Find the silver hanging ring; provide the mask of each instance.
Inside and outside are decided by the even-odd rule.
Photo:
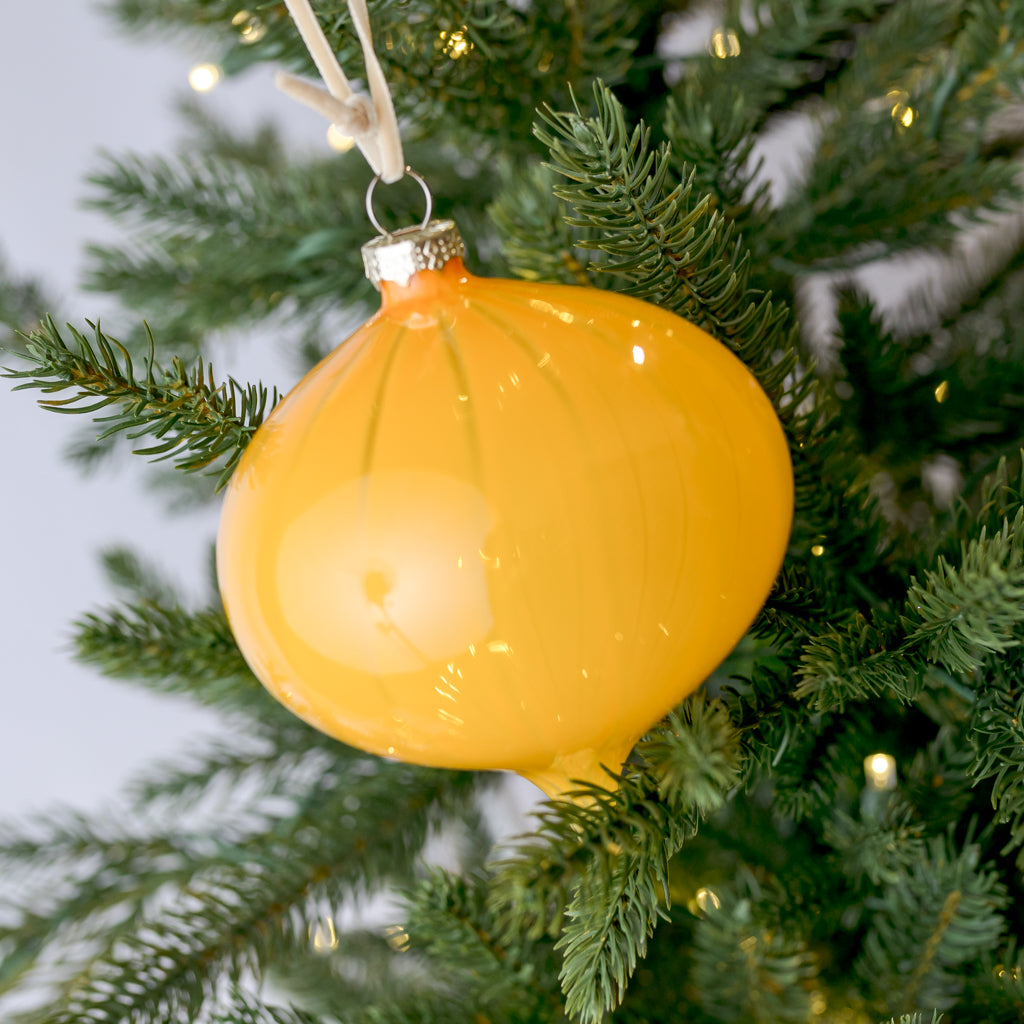
[[[418,229],[424,230],[430,222],[433,203],[432,195],[424,178],[410,167],[406,166],[403,173],[413,178],[419,185],[424,195],[426,206],[426,211]],[[390,237],[393,233],[385,229],[378,220],[373,209],[373,197],[376,186],[381,179],[381,174],[376,174],[371,181],[367,189],[365,202],[367,215],[371,223],[382,236]]]

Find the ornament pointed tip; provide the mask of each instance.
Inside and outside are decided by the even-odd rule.
[[[588,784],[612,791],[618,788],[618,772],[634,744],[629,743],[615,748],[605,748],[601,750],[587,749],[557,756],[548,768],[538,769],[518,769],[517,773],[543,791],[550,801],[561,800],[584,805],[593,802],[585,793],[581,792],[581,787]]]

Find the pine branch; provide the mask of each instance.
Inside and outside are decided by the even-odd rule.
[[[321,1024],[321,1018],[290,1008],[266,1005],[252,996],[236,990],[232,995],[230,1005],[216,1012],[211,1020],[211,1024]]]
[[[961,1020],[967,1024],[988,1024],[992,1021],[1010,1021],[1019,1016],[1024,1002],[1024,956],[1019,952],[1017,939],[1012,937],[1006,947],[983,959],[981,969],[967,979],[963,998],[956,1010],[958,1024]]]
[[[749,257],[740,244],[733,225],[709,207],[709,197],[694,197],[692,181],[672,186],[669,178],[671,162],[668,147],[652,150],[650,130],[642,123],[629,132],[622,107],[604,84],[595,84],[596,117],[586,118],[578,107],[572,113],[542,112],[543,124],[535,126],[535,134],[550,150],[553,170],[569,181],[555,191],[574,210],[569,224],[598,231],[601,239],[592,245],[609,256],[600,269],[626,279],[629,293],[659,304],[702,326],[731,347],[750,366],[778,407],[787,396],[782,416],[791,415],[812,388],[808,378],[792,379],[796,364],[791,312],[748,287]]]
[[[897,799],[896,794],[884,806],[880,817],[859,820],[839,811],[824,824],[824,838],[843,858],[843,874],[857,882],[869,882],[875,886],[888,883],[894,883],[911,869],[912,865],[920,860],[925,852],[924,830],[909,802]]]
[[[826,91],[822,117],[825,123],[815,156],[800,187],[777,214],[773,245],[773,250],[795,266],[852,266],[869,259],[915,247],[947,245],[968,218],[1010,207],[1020,199],[1015,160],[982,152],[987,117],[968,88],[961,86],[971,72],[956,32],[962,4],[956,0],[908,0],[892,6],[873,32],[864,39],[833,87]],[[1024,55],[1014,54],[1010,67],[977,71],[1000,82],[992,88],[1007,90],[1007,82],[1024,71]],[[976,5],[970,14],[989,20],[997,13],[994,5]]]
[[[891,0],[832,0],[812,3],[805,0],[768,0],[740,16],[737,9],[725,9],[723,22],[716,30],[719,50],[693,56],[686,62],[683,77],[667,100],[665,128],[677,174],[684,180],[691,179],[697,192],[711,196],[715,206],[741,231],[753,254],[752,277],[787,290],[790,284],[771,268],[769,240],[775,236],[767,182],[763,180],[761,161],[753,156],[768,118],[820,92],[849,58],[859,42],[891,4]]]
[[[34,817],[25,828],[17,829],[7,822],[0,829],[0,863],[9,874],[18,871],[42,871],[76,861],[84,861],[94,854],[122,861],[128,866],[134,861],[174,852],[176,844],[165,835],[155,834],[144,836],[132,835],[112,821],[99,826],[78,812],[64,810]]]
[[[910,587],[904,619],[908,648],[917,648],[929,659],[953,672],[969,673],[979,668],[986,657],[1008,651],[1022,643],[1014,631],[1024,622],[1024,509],[1019,507],[1012,522],[1004,519],[1002,529],[990,536],[984,527],[980,535],[964,545],[959,566],[954,567],[942,557],[934,570],[925,572],[923,580],[915,580]]]
[[[759,638],[782,647],[801,641],[813,633],[819,633],[829,619],[823,605],[822,596],[802,564],[784,564],[767,601],[751,629],[751,633]]]
[[[354,154],[340,171],[334,158],[270,167],[254,141],[236,140],[234,160],[212,153],[184,152],[172,159],[108,156],[93,177],[90,205],[120,220],[128,232],[125,243],[91,246],[86,283],[95,290],[117,293],[126,306],[142,311],[165,332],[191,336],[272,317],[275,331],[285,316],[316,326],[341,308],[347,320],[373,304],[374,292],[365,277],[358,249],[371,235],[365,212],[365,192],[370,174]],[[471,150],[464,154],[450,143],[441,149],[432,138],[429,145],[406,145],[407,159],[432,183],[436,216],[456,218],[466,236],[486,251],[492,230],[481,211],[494,194],[490,151]],[[423,213],[420,189],[401,185],[378,192],[377,209],[384,223],[402,226],[418,222]],[[222,149],[224,143],[214,137],[209,145]]]
[[[905,703],[915,700],[923,690],[925,666],[905,653],[893,639],[860,615],[841,630],[832,630],[810,638],[801,651],[795,694],[798,698],[806,699],[815,711],[842,711],[848,700],[862,700],[883,696]]]
[[[860,974],[877,992],[887,993],[894,1009],[923,1004],[946,1010],[956,1004],[966,967],[997,947],[1005,924],[1000,912],[1007,904],[1007,892],[997,873],[979,865],[980,850],[970,842],[955,848],[949,838],[934,837],[929,841],[927,858],[914,864],[899,880],[886,886],[879,897],[867,901],[873,915],[859,966]]]
[[[503,255],[512,273],[523,279],[578,285],[585,287],[602,287],[602,278],[590,272],[585,259],[577,250],[591,248],[589,241],[595,240],[597,234],[572,226],[567,219],[568,206],[555,195],[552,177],[548,169],[538,164],[531,164],[517,173],[508,172],[502,190],[489,208],[489,215],[498,232]]]
[[[575,804],[550,804],[541,812],[537,837],[516,847],[512,857],[499,863],[489,903],[501,937],[524,934],[532,938],[561,933],[557,946],[564,951],[561,978],[569,1016],[595,1022],[622,1000],[628,980],[644,952],[668,897],[668,861],[695,831],[700,816],[721,805],[738,776],[738,751],[735,732],[721,705],[698,696],[685,703],[637,748],[643,765],[623,779],[615,792],[588,785],[574,794]]]
[[[159,693],[186,694],[204,705],[254,716],[273,715],[273,703],[257,681],[240,653],[223,610],[215,607],[192,612],[175,605],[165,606],[150,601],[88,614],[75,625],[74,642],[78,661],[95,667],[109,677],[140,682]]]
[[[93,342],[69,325],[74,347],[65,342],[52,319],[27,337],[27,355],[35,365],[24,371],[4,370],[6,377],[26,380],[14,389],[38,388],[48,395],[72,389],[70,398],[40,400],[39,405],[54,412],[94,414],[112,405],[115,412],[94,418],[105,426],[103,437],[124,431],[132,440],[151,435],[157,442],[134,452],[156,459],[173,459],[180,470],[196,471],[222,460],[219,485],[224,486],[248,443],[279,395],[259,385],[241,385],[232,379],[218,385],[210,367],[205,367],[201,359],[191,371],[177,358],[169,371],[156,364],[151,348],[143,378],[137,378],[128,349],[93,325]]]
[[[141,813],[159,805],[162,811],[194,811],[197,804],[208,804],[218,798],[230,801],[234,792],[243,791],[254,807],[264,799],[294,798],[296,793],[309,786],[311,778],[321,776],[329,769],[336,769],[339,762],[359,760],[364,755],[314,731],[295,718],[295,729],[274,730],[260,743],[209,743],[172,760],[158,763],[131,781],[124,795]]]
[[[756,134],[771,114],[793,109],[797,104],[822,91],[855,52],[858,41],[870,37],[872,28],[892,5],[894,0],[767,0],[748,12],[733,4],[726,7],[720,28],[721,43],[708,54],[700,54],[688,60],[683,78],[675,90],[673,99],[697,98],[709,112],[710,119],[718,121],[737,96],[743,96],[748,115],[748,133]],[[711,179],[712,189],[719,186]]]
[[[661,4],[636,2],[625,7],[614,0],[592,0],[584,10],[570,0],[527,6],[447,0],[385,0],[372,6],[370,14],[379,57],[410,141],[429,140],[457,125],[471,130],[476,144],[499,137],[505,150],[522,152],[527,146],[533,113],[545,100],[568,101],[568,85],[588,82],[598,76],[615,83],[628,75],[641,26],[660,15]],[[209,0],[198,6],[189,0],[108,0],[108,10],[128,29],[138,31],[171,30],[196,36],[224,53],[219,63],[231,74],[263,62],[284,63],[293,70],[314,77],[317,73],[283,7],[266,4],[235,20],[242,6],[235,0]],[[364,66],[359,45],[344,4],[322,8],[321,25],[342,67],[351,74]],[[259,38],[242,35],[253,20],[259,26]],[[455,33],[464,46],[448,42]]]
[[[1024,716],[1024,696],[1018,689],[1022,665],[1020,655],[1014,654],[996,671],[988,674],[971,717],[969,739],[974,756],[968,771],[978,784],[991,779],[991,806],[998,811],[998,821],[1008,825],[1010,834],[1005,850],[1020,847],[1024,842],[1024,729],[1020,726]]]
[[[748,103],[763,101],[764,94],[751,94],[742,90],[738,83],[730,82],[710,104],[700,89],[690,82],[690,87],[669,98],[665,129],[677,174],[681,180],[692,180],[692,185],[699,193],[712,196],[716,207],[743,233],[748,246],[764,238],[769,212],[768,184],[760,179],[763,161],[753,161],[758,113],[749,109]]]
[[[0,254],[0,349],[20,353],[23,348],[22,332],[31,330],[42,318],[46,309],[53,308],[53,304],[45,297],[42,284],[37,280],[17,275],[8,267],[5,259]]]
[[[813,958],[803,942],[760,920],[750,897],[738,898],[724,889],[719,895],[720,905],[706,913],[697,924],[695,935],[693,979],[702,995],[702,1006],[714,1020],[744,1021],[752,1024],[801,1023],[810,1019],[811,1006],[808,982],[816,973]]]
[[[390,1000],[368,1005],[345,1007],[341,1019],[347,1024],[479,1024],[487,1018],[468,1007],[458,993],[442,993],[421,989],[414,998],[407,1001]],[[302,1012],[292,1008],[265,1005],[248,994],[236,994],[227,1008],[217,1012],[211,1019],[211,1024],[334,1024],[339,1018],[338,1014],[331,1012],[324,1016]]]
[[[108,582],[128,598],[143,602],[164,605],[176,604],[178,600],[176,589],[160,570],[132,549],[125,547],[111,547],[99,553],[102,567]]]
[[[85,615],[74,624],[72,640],[77,660],[96,668],[109,677],[138,683],[157,693],[187,696],[202,705],[245,718],[247,731],[273,736],[285,744],[320,745],[327,740],[295,717],[272,698],[259,683],[242,656],[220,603],[194,610],[183,607],[174,586],[154,568],[128,549],[116,548],[104,553],[103,562],[108,578],[126,599],[125,604]],[[240,759],[248,755],[238,750]]]
[[[425,769],[379,765],[368,771],[364,770],[320,779],[287,815],[270,820],[265,831],[232,841],[226,837],[215,843],[216,857],[194,874],[175,899],[149,914],[130,937],[121,937],[92,959],[86,972],[69,980],[41,1020],[48,1024],[115,1024],[129,1018],[137,1024],[196,1017],[211,1002],[222,979],[237,980],[247,969],[264,968],[295,942],[306,941],[323,905],[336,903],[348,892],[371,889],[386,879],[404,881],[411,877],[412,863],[436,820],[458,813],[472,793],[472,777]]]
[[[509,944],[498,935],[488,903],[488,890],[485,877],[459,878],[447,872],[434,870],[406,895],[407,913],[399,949],[425,958],[424,967],[439,991],[452,1002],[451,1016],[470,1020],[483,1013],[488,1019],[529,1020],[561,1020],[560,995],[547,961],[552,959],[551,944],[526,942],[521,935]]]

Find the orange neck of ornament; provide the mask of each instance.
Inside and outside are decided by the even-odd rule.
[[[396,281],[382,280],[379,284],[383,308],[405,302],[427,303],[445,293],[449,293],[454,286],[464,284],[472,276],[466,269],[461,257],[453,257],[439,269],[424,269],[416,271],[404,284]]]

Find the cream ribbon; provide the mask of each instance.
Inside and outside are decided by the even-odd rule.
[[[401,138],[389,88],[379,61],[374,51],[366,0],[348,0],[348,5],[363,51],[370,96],[354,91],[343,73],[308,0],[285,0],[288,9],[327,88],[322,88],[285,72],[276,73],[275,83],[284,93],[324,115],[343,134],[352,137],[375,173],[386,183],[398,181],[406,173]]]

